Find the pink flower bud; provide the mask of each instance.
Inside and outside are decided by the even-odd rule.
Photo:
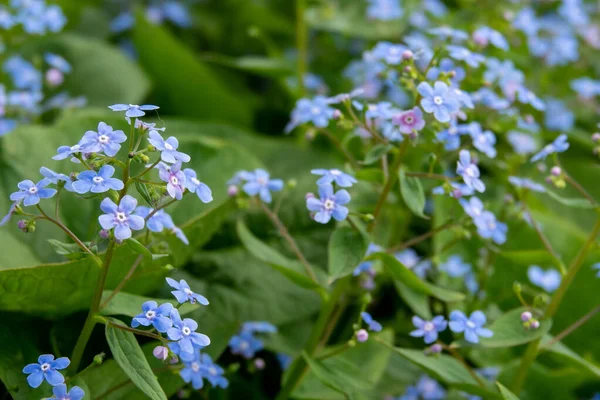
[[[538,329],[540,326],[540,322],[537,320],[532,320],[530,324],[530,328],[533,329]]]
[[[429,349],[430,353],[435,354],[439,354],[441,353],[443,349],[441,344],[437,343],[435,344],[433,344]]]
[[[402,54],[402,58],[405,60],[410,60],[414,57],[414,53],[410,50],[405,50]]]
[[[561,168],[557,166],[553,166],[555,167],[552,167],[550,173],[554,176],[560,176],[562,172]]]
[[[597,132],[592,135],[592,141],[596,143],[600,142],[600,133],[598,132]]]
[[[103,239],[107,239],[109,236],[109,231],[104,229],[103,229],[99,232],[99,236]]]
[[[356,338],[358,342],[362,343],[367,341],[369,336],[368,332],[364,329],[361,329],[356,332]]]
[[[336,109],[335,108],[333,115],[333,119],[336,120],[340,119],[342,116],[342,112],[340,110]]]
[[[526,311],[521,314],[521,321],[523,322],[527,322],[531,320],[532,318],[533,317],[531,312],[527,311]]]
[[[153,353],[154,357],[158,359],[163,361],[167,360],[169,354],[169,350],[166,347],[162,346],[158,346],[153,349]]]
[[[315,197],[316,196],[312,193],[308,193],[305,195],[305,199],[307,200]]]
[[[54,87],[58,86],[62,84],[64,80],[64,76],[62,72],[58,69],[52,68],[53,69],[49,69],[46,73],[46,81],[48,82],[49,86]]]
[[[228,196],[233,197],[237,195],[239,191],[239,188],[235,185],[230,185],[227,190],[227,192]]]
[[[19,220],[17,223],[18,228],[22,230],[26,229],[27,227],[27,221],[25,220]]]
[[[265,361],[261,358],[258,358],[254,360],[254,365],[258,370],[262,370],[264,369],[266,365]]]

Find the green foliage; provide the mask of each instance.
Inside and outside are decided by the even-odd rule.
[[[342,227],[335,230],[331,237],[328,247],[329,261],[329,279],[332,281],[351,274],[363,258],[368,246],[368,239],[364,234],[350,227]]]
[[[550,329],[553,323],[549,320],[542,320],[538,329],[528,329],[524,328],[520,318],[521,313],[527,310],[523,308],[519,308],[508,312],[488,327],[495,334],[490,338],[482,338],[481,345],[488,347],[510,347],[524,344],[540,338],[546,334]]]
[[[400,189],[402,197],[405,203],[412,212],[419,217],[427,219],[429,218],[424,214],[425,202],[425,195],[422,184],[418,178],[412,177],[407,177],[404,168],[400,168],[399,172],[398,172],[400,184]]]

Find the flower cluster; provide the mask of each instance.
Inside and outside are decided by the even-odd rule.
[[[66,23],[66,18],[58,5],[51,4],[47,4],[46,0],[35,0],[31,1],[15,0],[11,0],[9,6],[0,8],[0,29],[5,30],[9,30],[20,26],[26,33],[33,35],[43,35],[49,32],[57,33],[61,31]]]
[[[483,327],[486,323],[486,318],[482,311],[474,311],[468,318],[463,312],[455,310],[450,313],[450,320],[446,321],[445,317],[440,315],[435,317],[430,321],[426,321],[414,315],[412,322],[417,329],[409,334],[414,337],[423,337],[426,344],[434,343],[438,338],[438,334],[444,331],[448,326],[452,332],[459,333],[464,333],[465,340],[471,343],[479,343],[479,337],[489,338],[493,336],[493,332],[488,329]]]
[[[271,334],[277,332],[277,328],[273,325],[267,322],[257,321],[252,322],[245,322],[242,326],[240,332],[232,337],[229,342],[229,347],[232,354],[240,355],[246,359],[251,359],[260,351],[265,348],[262,340],[255,335],[260,334]]]

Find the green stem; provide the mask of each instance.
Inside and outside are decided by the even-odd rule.
[[[297,77],[298,81],[299,97],[304,97],[305,92],[304,79],[307,69],[307,51],[308,33],[305,18],[306,4],[306,0],[296,0],[296,37],[297,59]]]
[[[567,336],[586,323],[595,315],[600,311],[600,304],[592,310],[586,314],[578,320],[553,338],[551,341],[544,345],[544,346],[541,350],[547,349]]]
[[[552,318],[556,313],[561,302],[569,287],[580,268],[588,252],[600,230],[600,218],[598,218],[588,239],[578,253],[571,263],[566,275],[562,279],[561,284],[556,292],[553,296],[551,301],[545,312],[544,317],[548,319]],[[535,360],[541,343],[541,338],[534,341],[529,344],[523,357],[519,368],[512,384],[512,391],[518,395],[521,390],[527,376],[528,370]]]
[[[553,259],[555,263],[560,270],[564,276],[567,272],[566,268],[562,260],[558,254],[553,248],[549,241],[543,233],[537,223],[533,218],[533,216],[530,210],[527,206],[524,198],[523,203],[523,208],[528,214],[535,231],[546,249]]]
[[[160,341],[164,343],[168,343],[168,340],[161,336],[150,332],[137,329],[113,323],[114,322],[107,321],[106,323],[112,327],[116,329],[118,329],[133,333],[137,335],[149,337]]]
[[[345,292],[348,285],[351,281],[351,276],[338,281],[331,295],[322,307],[316,322],[304,347],[303,351],[311,357],[317,348],[326,329],[333,318],[331,318],[336,308],[337,303]],[[275,400],[283,400],[288,399],[291,394],[304,377],[308,369],[308,367],[303,357],[300,354],[294,361],[290,367],[289,372],[282,388]]]
[[[106,307],[109,303],[122,289],[129,280],[130,280],[138,266],[140,265],[143,259],[143,255],[139,255],[134,262],[131,267],[127,274],[123,279],[107,298],[100,304],[99,309],[100,310]]]

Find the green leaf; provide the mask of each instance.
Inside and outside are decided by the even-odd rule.
[[[400,168],[398,175],[399,177],[401,194],[404,201],[410,210],[416,215],[422,218],[427,219],[431,218],[424,214],[425,202],[425,194],[421,183],[419,179],[414,177],[407,177],[404,168]]]
[[[498,387],[501,393],[504,400],[519,400],[519,398],[513,393],[499,382],[495,382]]]
[[[137,181],[135,181],[135,186],[138,192],[146,202],[151,208],[155,208],[156,207],[156,203],[152,198],[150,192],[152,189],[150,185]]]
[[[302,356],[306,361],[312,371],[320,382],[334,390],[340,393],[351,396],[358,392],[365,392],[369,390],[369,385],[365,382],[355,377],[359,374],[360,368],[353,369],[351,364],[347,364],[345,367],[334,369],[327,366],[321,362],[313,359],[307,353],[303,351]]]
[[[87,257],[87,253],[84,252],[77,244],[73,243],[64,243],[54,239],[48,239],[48,242],[54,251],[59,255],[63,255],[67,258],[72,260],[79,259]],[[91,250],[93,251],[98,250],[95,245]],[[85,243],[89,248],[90,242]]]
[[[303,264],[290,260],[255,237],[246,226],[241,219],[237,221],[237,232],[240,239],[245,248],[255,257],[271,267],[299,286],[308,289],[318,289],[322,288],[319,284],[306,275]]]
[[[562,204],[569,207],[584,209],[593,209],[594,207],[587,199],[579,198],[565,198],[554,192],[546,189],[546,193],[552,198]]]
[[[245,126],[249,125],[251,120],[251,112],[246,102],[227,87],[212,70],[197,59],[193,51],[183,44],[163,27],[151,24],[141,13],[137,15],[133,36],[140,63],[155,83],[155,95],[161,100],[161,111],[165,113],[203,119],[220,120]]]
[[[244,56],[236,58],[230,57],[220,54],[210,54],[203,57],[203,61],[241,70],[263,76],[281,78],[293,75],[294,71],[291,67],[289,63],[282,59],[272,58],[257,56]]]
[[[366,258],[372,260],[377,259],[381,260],[394,279],[417,292],[429,295],[445,302],[456,302],[461,301],[465,298],[464,294],[435,286],[421,279],[409,269],[407,268],[394,257],[386,253],[379,252],[371,255]]]
[[[118,329],[108,324],[106,326],[106,337],[114,359],[131,381],[152,400],[167,400],[167,396],[158,382],[148,362],[133,333]]]
[[[432,316],[429,305],[429,299],[427,295],[419,291],[407,286],[403,283],[398,280],[394,280],[394,284],[398,293],[410,308],[418,315],[423,318],[428,320],[432,318]]]
[[[523,327],[520,317],[521,313],[528,309],[523,308],[519,308],[510,311],[505,314],[488,327],[495,334],[490,338],[482,338],[480,344],[486,347],[508,347],[521,345],[540,338],[546,334],[550,329],[552,325],[552,321],[547,319],[540,321],[540,327],[534,330],[530,330]]]
[[[329,260],[328,261],[330,281],[352,274],[354,270],[364,258],[368,245],[367,238],[361,233],[350,227],[340,227],[334,231],[330,239],[328,247]]]
[[[588,361],[576,353],[561,342],[560,341],[553,343],[551,347],[547,347],[548,343],[554,339],[551,335],[545,335],[542,340],[541,347],[544,349],[542,354],[549,353],[554,356],[558,356],[558,358],[562,358],[580,367],[582,367],[590,373],[600,378],[600,367]]]
[[[362,163],[365,165],[369,165],[373,164],[377,162],[385,155],[395,147],[389,144],[377,144],[369,150],[365,156],[365,158]]]
[[[372,182],[377,183],[383,183],[384,179],[383,170],[376,168],[364,168],[356,171],[356,178],[360,181]]]

